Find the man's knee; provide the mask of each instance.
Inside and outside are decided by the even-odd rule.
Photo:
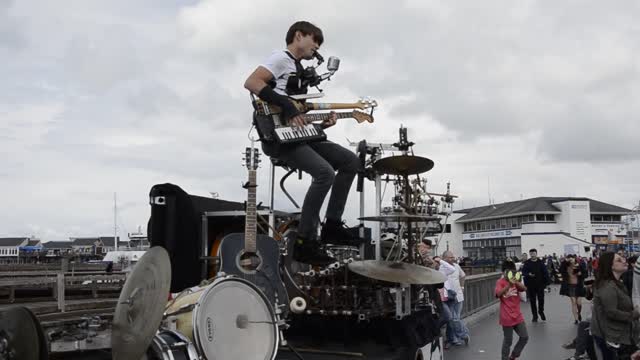
[[[314,176],[314,181],[320,185],[324,185],[330,187],[333,183],[335,176],[335,170],[330,166],[323,166],[317,173],[315,177]]]
[[[339,170],[345,172],[352,173],[356,173],[362,170],[362,165],[359,158],[354,154],[356,153],[348,153],[347,157],[342,165]]]

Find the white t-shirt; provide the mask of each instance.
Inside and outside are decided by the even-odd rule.
[[[288,95],[286,91],[288,81],[290,76],[296,74],[296,68],[295,61],[286,52],[286,50],[279,50],[274,52],[262,63],[259,65],[270,71],[274,77],[276,83],[275,92],[282,95]]]
[[[440,267],[439,271],[445,275],[447,279],[444,284],[444,288],[454,290],[456,293],[456,300],[460,302],[464,301],[464,295],[463,290],[460,283],[460,278],[467,276],[457,263],[450,264],[443,260],[440,260]]]

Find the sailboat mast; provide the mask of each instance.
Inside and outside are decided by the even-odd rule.
[[[118,247],[117,228],[117,201],[116,194],[114,191],[114,241],[115,251],[118,251]]]

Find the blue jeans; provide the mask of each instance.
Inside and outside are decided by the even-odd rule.
[[[449,310],[451,316],[447,324],[447,341],[450,343],[458,343],[460,342],[469,336],[469,330],[461,319],[461,315],[463,302],[459,302],[455,299],[447,302],[445,305]]]

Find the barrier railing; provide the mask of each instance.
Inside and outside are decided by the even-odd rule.
[[[467,276],[465,280],[464,299],[462,316],[467,316],[484,309],[499,301],[494,294],[496,282],[501,276],[500,272],[487,273],[489,274],[473,275]]]

